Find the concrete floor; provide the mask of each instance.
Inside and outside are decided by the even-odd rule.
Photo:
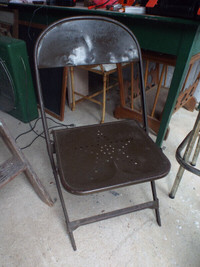
[[[23,150],[25,155],[38,175],[55,202],[53,207],[49,207],[42,202],[36,194],[24,175],[20,175],[0,190],[0,267],[18,266],[23,267],[52,267],[56,266],[71,267],[96,266],[115,267],[160,266],[164,267],[175,266],[186,267],[190,266],[195,267],[200,267],[200,255],[199,251],[200,237],[200,179],[186,171],[175,199],[171,200],[168,196],[175,178],[178,167],[175,157],[176,148],[193,125],[198,111],[192,113],[181,108],[172,118],[170,125],[170,133],[168,139],[163,144],[164,153],[169,157],[172,165],[170,173],[167,177],[156,182],[158,195],[160,202],[160,210],[162,222],[162,228],[157,225],[153,210],[145,210],[78,228],[74,233],[78,251],[73,251],[66,232],[63,215],[54,180],[46,152],[44,140],[40,137],[28,148]],[[64,192],[64,197],[68,206],[70,218],[75,219],[88,215],[106,211],[116,206],[116,208],[146,200],[151,199],[150,188],[149,184],[136,186],[88,196],[77,197]],[[72,112],[67,107],[64,124],[74,123],[78,125],[98,122],[100,118],[100,112],[97,106],[91,103],[85,102],[78,105],[76,111]],[[21,122],[5,113],[0,112],[0,118],[3,118],[14,137],[25,131],[29,130],[29,125]],[[112,97],[112,101],[108,99],[106,121],[113,120],[112,112],[118,98]],[[35,136],[32,132],[18,139],[18,145],[22,147],[28,144]],[[5,151],[1,148],[0,163],[5,155]],[[41,123],[38,123],[37,132],[41,132]],[[49,125],[55,125],[51,121]]]

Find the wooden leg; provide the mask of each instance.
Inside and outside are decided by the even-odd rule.
[[[125,107],[125,100],[124,87],[123,76],[122,72],[122,68],[121,64],[118,63],[117,65],[118,77],[120,92],[120,102],[122,107]]]
[[[74,80],[74,67],[70,67],[71,84],[72,92],[72,111],[76,110],[75,109],[75,95]]]
[[[32,168],[29,162],[27,160],[26,162],[26,170],[24,171],[26,175],[26,176],[33,187],[35,191],[44,203],[45,202],[47,205],[52,206],[53,206],[53,202],[50,197],[48,193],[44,187],[40,180]]]
[[[131,66],[131,110],[135,109],[134,108],[134,65],[132,61]]]
[[[13,179],[18,175],[23,172],[24,172],[38,195],[47,205],[52,206],[53,202],[51,198],[45,189],[40,180],[36,174],[33,170],[30,164],[26,158],[25,157],[21,150],[17,145],[14,139],[10,134],[5,124],[0,119],[0,134],[2,138],[2,139],[10,151],[12,155],[12,157],[3,164],[0,165],[0,187],[4,185]]]
[[[159,83],[157,89],[156,95],[154,101],[153,107],[151,113],[151,117],[154,117],[154,115],[158,99],[159,96],[162,83],[164,74],[165,73],[166,65],[163,65],[163,67]]]
[[[144,83],[146,89],[148,76],[149,68],[149,60],[146,60],[146,67],[145,72]],[[132,62],[132,64],[133,64],[133,63]]]
[[[106,100],[106,92],[107,78],[105,74],[103,76],[103,95],[102,110],[102,116],[101,123],[104,123],[105,117]]]

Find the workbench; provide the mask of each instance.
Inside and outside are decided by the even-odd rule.
[[[57,20],[62,18],[71,16],[94,15],[106,16],[122,22],[130,28],[136,36],[142,49],[176,56],[176,64],[171,84],[162,117],[160,126],[156,141],[159,146],[161,146],[179,93],[182,87],[188,68],[191,57],[199,53],[200,51],[200,29],[199,22],[192,20],[168,17],[162,17],[151,15],[137,15],[97,9],[98,10],[89,10],[83,7],[63,7],[43,5],[19,4],[10,4],[3,8],[17,11],[18,15],[18,27],[20,33],[20,27],[25,26],[29,29],[18,37],[26,40],[27,42],[30,27],[35,27],[41,31],[44,27]],[[35,40],[31,40],[32,43]]]

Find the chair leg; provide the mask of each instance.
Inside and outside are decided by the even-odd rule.
[[[70,67],[70,74],[71,82],[72,96],[72,111],[76,110],[75,109],[75,95],[74,80],[74,68],[72,67]]]
[[[199,157],[200,149],[200,135],[198,139],[198,140],[194,154],[191,164],[193,166],[195,166],[197,161],[198,155]]]
[[[56,185],[59,196],[65,219],[66,226],[67,230],[71,243],[72,246],[75,252],[77,249],[75,241],[73,234],[73,230],[71,230],[69,218],[66,207],[64,199],[62,192],[61,186],[59,180],[57,173],[55,168],[52,169],[54,169],[53,173],[54,171],[55,182],[56,180]]]
[[[198,136],[200,128],[200,110],[199,112],[192,131],[190,132],[191,136],[188,142],[187,140],[187,136],[184,140],[179,146],[177,150],[177,152],[179,148],[182,148],[181,151],[186,145],[187,142],[187,146],[185,152],[183,156],[183,161],[188,162],[194,146]],[[183,168],[185,167],[180,166],[177,174],[172,188],[170,194],[169,192],[169,197],[173,199],[174,198],[183,175],[185,169]],[[197,153],[196,155],[198,156],[198,154]],[[198,148],[198,143],[197,146]],[[195,152],[196,153],[196,150]],[[198,150],[197,152],[198,153]]]
[[[102,109],[102,116],[101,123],[104,123],[105,117],[106,100],[106,90],[107,82],[107,78],[106,74],[103,74],[103,94]]]
[[[173,186],[169,195],[170,198],[174,199],[175,197],[175,195],[176,193],[182,178],[183,174],[185,170],[182,166],[180,166],[175,179]]]
[[[155,182],[156,181],[151,181],[151,186],[153,198],[153,200],[158,202],[159,201],[157,197]],[[157,222],[160,227],[161,225],[161,221],[159,209],[159,205],[155,208],[156,218]]]

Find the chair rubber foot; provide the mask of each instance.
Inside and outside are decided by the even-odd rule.
[[[160,215],[157,219],[157,223],[160,228],[162,226],[161,223]]]
[[[160,228],[162,226],[161,223],[160,217],[158,220],[157,218],[157,223]]]
[[[169,196],[172,200],[173,199],[176,197],[174,196],[170,193]]]
[[[73,250],[76,251],[77,251],[77,247],[76,246],[74,247],[73,245]]]

